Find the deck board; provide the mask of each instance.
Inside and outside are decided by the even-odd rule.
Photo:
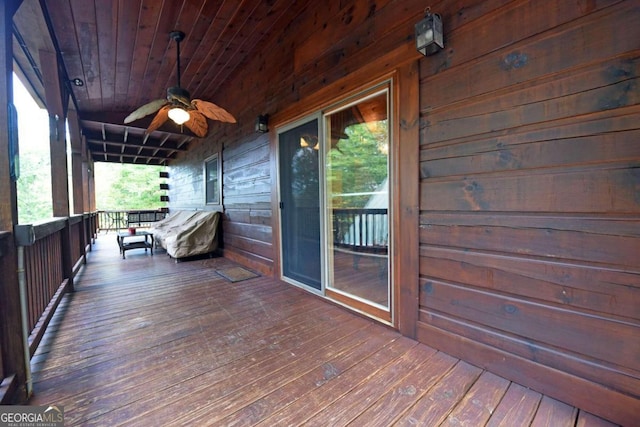
[[[394,388],[398,381],[422,365],[425,359],[430,358],[436,351],[425,346],[415,345],[400,357],[395,359],[385,366],[381,366],[367,378],[347,393],[341,396],[331,404],[326,406],[324,409],[305,423],[311,426],[347,425],[360,414],[367,410],[379,397],[382,392]]]
[[[494,374],[484,371],[468,392],[448,417],[440,426],[455,426],[478,425],[484,426],[502,399],[509,385],[509,381]]]
[[[447,372],[452,368],[458,360],[442,352],[438,352],[433,354],[414,370],[410,372],[391,389],[385,393],[372,405],[356,417],[348,426],[353,427],[359,426],[366,427],[371,426],[371,420],[375,420],[376,424],[385,426],[390,425],[406,411],[408,407],[414,404],[419,396],[425,394]]]
[[[599,418],[525,388],[398,334],[393,330],[270,277],[257,277],[232,284],[215,271],[238,265],[228,259],[216,258],[175,263],[161,252],[154,254],[131,250],[123,261],[112,235],[100,235],[76,284],[76,292],[65,296],[32,360],[34,391],[30,405],[58,404],[65,407],[65,425],[121,425],[152,426],[163,425],[272,426],[277,425],[342,426],[435,425],[612,426]]]
[[[540,402],[542,395],[515,383],[511,383],[501,402],[500,406],[493,412],[486,427],[509,427],[518,422],[528,424],[532,421]]]
[[[562,427],[574,427],[575,425],[578,411],[577,408],[571,406],[547,396],[543,396],[534,418],[531,424],[531,427],[549,427],[553,426]]]
[[[400,426],[436,426],[441,424],[455,407],[457,403],[461,401],[483,371],[460,360],[442,379],[437,385],[432,388],[424,395],[395,423]]]

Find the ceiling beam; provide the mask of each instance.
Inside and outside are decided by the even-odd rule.
[[[149,155],[145,155],[122,153],[104,152],[96,151],[92,151],[94,159],[100,161],[99,158],[100,157],[106,158],[107,156],[132,158],[132,159],[137,158],[156,160],[163,162],[174,159],[172,157],[156,156]]]
[[[124,153],[143,152],[138,150],[139,146],[114,142],[109,142],[93,140],[87,140],[91,152],[108,152],[113,154],[120,153]],[[141,147],[144,149],[152,151],[154,155],[167,157],[174,155],[178,151],[169,148],[165,149],[161,149],[156,147]],[[125,150],[130,149],[129,152]]]
[[[123,145],[134,148],[142,147],[143,148],[149,148],[173,151],[187,151],[187,148],[175,141],[165,142],[160,139],[148,139],[145,144],[145,138],[129,134],[126,142],[119,139],[116,139],[111,137],[104,139],[101,133],[97,132],[85,131],[84,135],[88,141],[96,143],[105,143],[115,145]]]
[[[104,124],[111,126],[127,127],[136,129],[145,130],[148,128],[155,115],[153,114],[128,124],[124,124],[124,119],[128,113],[116,112],[101,112],[97,113],[81,113],[80,119],[84,126],[98,126]],[[190,137],[191,138],[199,138],[186,127],[174,124],[170,119],[152,134],[158,132]]]

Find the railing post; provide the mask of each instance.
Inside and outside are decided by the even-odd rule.
[[[84,255],[85,255],[84,263],[86,264],[86,252],[91,251],[92,245],[91,224],[92,217],[90,213],[83,213],[83,230],[85,242],[84,243],[85,247],[85,251]]]
[[[22,322],[19,302],[20,298],[19,293],[17,251],[12,239],[13,227],[18,222],[17,207],[16,177],[17,168],[13,167],[15,158],[10,154],[15,152],[17,140],[17,125],[14,120],[15,115],[8,113],[13,103],[13,80],[12,73],[14,61],[13,42],[13,16],[20,5],[21,0],[5,0],[0,3],[0,201],[0,347],[2,366],[2,374],[8,378],[0,378],[0,403],[25,403],[28,398],[26,387],[26,361],[24,355],[24,345],[20,326]]]
[[[97,231],[99,226],[98,222],[99,218],[99,214],[97,211],[95,212],[90,213],[91,216],[90,227],[91,240],[92,244],[95,243],[95,239],[97,236]],[[90,247],[90,252],[92,249],[92,247]]]
[[[67,217],[64,228],[61,232],[62,266],[63,277],[68,280],[67,292],[74,292],[73,271],[73,264],[71,244],[71,228],[70,219],[71,218]]]
[[[86,257],[87,235],[86,228],[87,220],[86,222],[87,217],[86,214],[81,214],[81,220],[80,225],[78,228],[79,237],[80,253],[84,264],[86,264]]]
[[[0,233],[0,275],[2,275],[2,283],[0,287],[0,350],[2,354],[2,374],[7,378],[0,378],[0,404],[23,403],[29,398],[26,384],[28,363],[24,356],[26,346],[24,342],[21,327],[23,319],[20,302],[20,290],[18,276],[17,248],[14,244],[12,232]]]

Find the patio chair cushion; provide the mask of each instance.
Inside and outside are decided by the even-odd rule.
[[[202,211],[177,211],[168,216],[164,219],[155,223],[151,231],[154,235],[154,238],[157,245],[165,249],[170,256],[174,258],[181,258],[210,253],[214,251],[218,248],[218,228],[220,217],[220,212]]]

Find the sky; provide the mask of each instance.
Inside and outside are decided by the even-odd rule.
[[[44,149],[48,150],[49,145],[48,124],[48,112],[44,109],[40,109],[31,96],[27,91],[15,73],[13,77],[14,104],[18,112],[19,138],[19,144],[21,152],[26,151]]]

